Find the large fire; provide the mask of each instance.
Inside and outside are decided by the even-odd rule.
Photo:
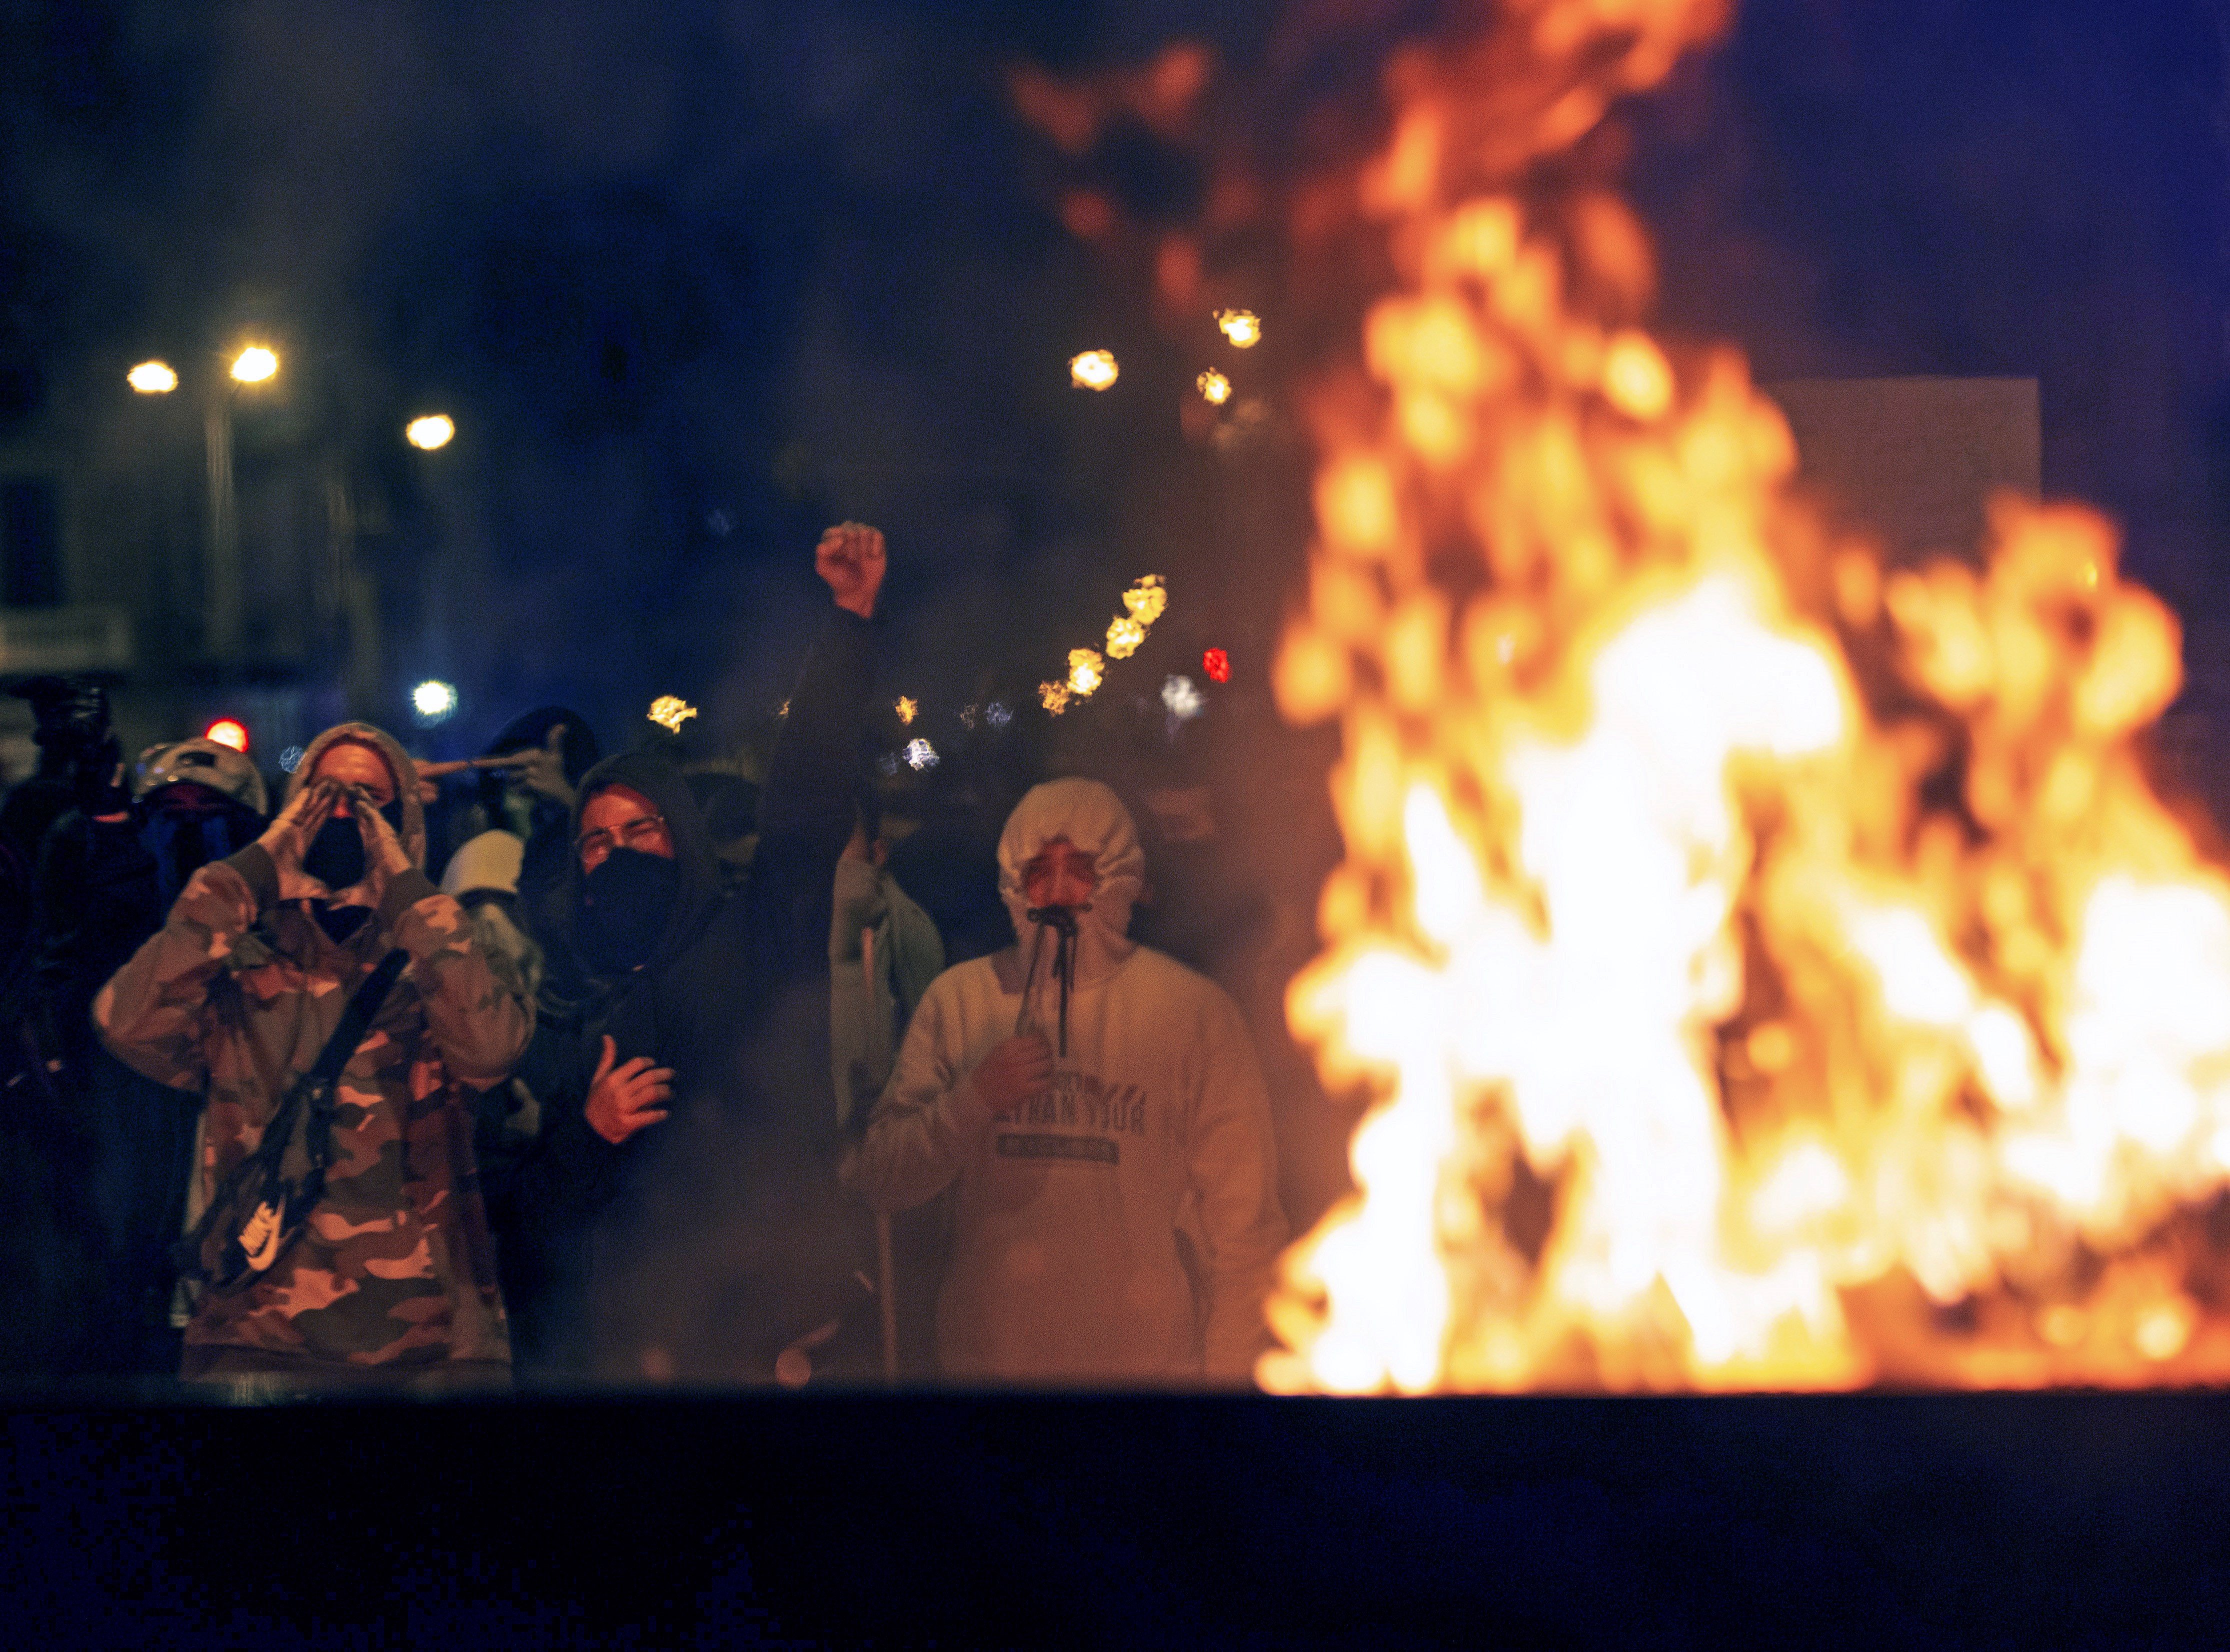
[[[1540,187],[1537,163],[1583,135],[1616,95],[1651,85],[1723,17],[1698,0],[1514,0],[1472,47],[1395,66],[1391,144],[1354,183],[1353,208],[1382,223],[1399,286],[1368,312],[1362,376],[1322,388],[1312,412],[1320,449],[1307,610],[1285,636],[1274,680],[1288,717],[1342,727],[1333,791],[1347,853],[1319,903],[1327,949],[1292,987],[1289,1015],[1331,1083],[1378,1095],[1351,1147],[1357,1193],[1289,1253],[1261,1380],[1286,1392],[2178,1383],[2230,1375],[2230,1298],[2218,1302],[2208,1215],[2230,1179],[2230,884],[2145,781],[2134,743],[2178,688],[2178,627],[2158,601],[2117,579],[2113,532],[2089,511],[1998,500],[1985,559],[1901,570],[1828,535],[1784,492],[1795,457],[1787,426],[1730,350],[1675,363],[1635,321],[1650,282],[1647,241],[1616,200]]]

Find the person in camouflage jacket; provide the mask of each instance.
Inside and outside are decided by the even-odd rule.
[[[502,1083],[532,1034],[532,1002],[509,962],[480,948],[467,916],[424,874],[425,833],[414,763],[388,735],[352,722],[319,735],[296,769],[281,813],[258,843],[191,876],[164,924],[97,995],[93,1017],[106,1045],[121,1061],[158,1083],[207,1094],[193,1208],[205,1205],[231,1168],[255,1147],[288,1083],[314,1064],[358,984],[391,948],[405,948],[410,961],[338,1082],[333,1164],[304,1231],[266,1276],[233,1293],[202,1292],[185,1334],[182,1374],[190,1379],[288,1379],[310,1387],[351,1382],[437,1387],[508,1377],[508,1335],[474,1155],[472,1103],[462,1090]]]

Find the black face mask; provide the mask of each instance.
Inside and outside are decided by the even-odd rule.
[[[352,887],[364,877],[367,869],[361,830],[353,818],[328,817],[301,859],[304,871],[335,892]],[[400,839],[403,829],[403,806],[398,798],[380,807],[379,813]]]
[[[583,951],[591,966],[603,974],[631,970],[647,964],[666,929],[680,890],[680,869],[674,859],[622,847],[615,849],[583,878],[580,935]]]
[[[364,878],[366,864],[360,828],[352,818],[332,817],[325,821],[302,857],[302,870],[335,893],[351,887]]]

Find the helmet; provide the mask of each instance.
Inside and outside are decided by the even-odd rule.
[[[132,791],[137,800],[164,787],[185,781],[200,785],[222,794],[261,815],[267,812],[267,794],[262,776],[245,755],[204,738],[153,745],[142,753],[134,768]]]

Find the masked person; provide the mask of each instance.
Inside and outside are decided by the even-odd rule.
[[[58,1049],[52,1006],[42,1002],[34,969],[38,960],[36,875],[42,843],[56,822],[81,807],[87,813],[120,813],[130,800],[116,787],[119,757],[105,691],[91,678],[42,676],[11,691],[31,704],[40,759],[36,772],[12,788],[0,808],[0,1371],[42,1377],[97,1367],[105,1245],[91,1187],[98,1143]]]
[[[999,846],[1000,885],[1019,945],[944,972],[920,1002],[865,1138],[846,1163],[846,1180],[880,1210],[904,1211],[954,1188],[953,1250],[938,1299],[937,1338],[942,1374],[962,1381],[1069,1385],[1242,1384],[1266,1341],[1261,1307],[1286,1230],[1276,1194],[1276,1160],[1268,1102],[1241,1014],[1222,989],[1125,935],[1144,867],[1132,818],[1112,790],[1097,781],[1067,778],[1031,789],[1009,818]]]
[[[473,1152],[471,1109],[461,1086],[489,1089],[501,1083],[532,1034],[532,1003],[504,961],[484,954],[463,911],[423,873],[424,830],[412,760],[382,730],[351,722],[318,736],[293,776],[285,808],[254,845],[193,873],[162,927],[97,994],[93,1019],[110,1051],[149,1079],[207,1095],[197,1191],[206,1200],[259,1141],[293,1077],[313,1067],[360,984],[393,948],[407,961],[340,1073],[332,1126],[335,1155],[306,1225],[263,1275],[235,1289],[200,1290],[185,1332],[181,1375],[284,1392],[351,1387],[441,1389],[507,1382],[509,1345]]]
[[[93,813],[73,808],[49,827],[41,854],[35,892],[35,993],[53,1082],[87,1136],[82,1187],[106,1270],[98,1302],[74,1304],[82,1331],[82,1368],[111,1375],[174,1374],[178,1363],[169,1251],[180,1233],[199,1098],[148,1081],[100,1049],[90,1013],[96,992],[158,929],[192,872],[251,845],[266,827],[265,781],[244,754],[203,739],[149,747],[132,768],[131,807]]]
[[[854,826],[854,787],[872,685],[872,618],[886,563],[880,534],[850,524],[823,535],[815,562],[836,602],[792,695],[760,796],[760,842],[740,890],[726,890],[705,820],[685,776],[661,753],[636,751],[606,759],[583,779],[571,882],[571,938],[593,988],[567,1027],[547,1029],[527,1067],[544,1115],[537,1150],[506,1183],[506,1241],[532,1248],[549,1291],[533,1315],[553,1336],[537,1351],[544,1374],[635,1382],[673,1378],[751,1384],[802,1380],[856,1355],[864,1379],[874,1370],[875,1317],[854,1276],[873,1266],[865,1222],[835,1183],[836,1115],[830,1079],[828,942],[835,863]]]
[[[13,965],[8,986],[15,985],[29,959],[23,948],[30,933],[33,880],[44,834],[55,821],[74,807],[89,814],[109,813],[127,806],[129,799],[119,785],[121,749],[112,729],[106,689],[90,677],[48,675],[32,678],[10,691],[30,704],[35,721],[33,738],[41,754],[35,772],[11,788],[0,806],[0,957]]]

